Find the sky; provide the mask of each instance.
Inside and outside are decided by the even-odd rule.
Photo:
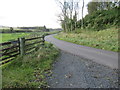
[[[58,15],[59,15],[61,10],[60,9],[60,8],[56,2],[55,0],[0,0],[0,25],[7,26],[15,27],[26,26],[44,26],[44,25],[48,28],[61,28],[60,23],[58,20]],[[87,8],[86,6],[87,4],[90,0],[85,0],[84,17],[87,13]],[[81,13],[81,9],[80,7],[79,13]],[[81,14],[79,14],[79,18],[81,18]],[[82,3],[83,2],[80,2],[80,6]]]

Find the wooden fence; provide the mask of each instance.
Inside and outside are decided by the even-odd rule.
[[[22,56],[30,53],[34,51],[36,47],[39,47],[39,45],[44,45],[44,40],[45,42],[44,37],[44,35],[40,37],[37,37],[39,36],[32,38],[27,39],[23,38],[18,38],[18,40],[8,42],[2,43],[0,43],[1,48],[0,49],[0,65],[4,64],[16,58],[16,56],[21,55]]]

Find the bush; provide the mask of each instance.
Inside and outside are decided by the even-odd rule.
[[[120,8],[112,8],[114,9],[107,10],[97,11],[91,14],[86,15],[84,19],[84,27],[87,29],[93,29],[98,31],[101,30],[108,28],[112,25],[115,26],[119,26],[120,24],[120,15],[119,10]],[[82,20],[78,21],[78,27],[81,27],[81,22],[80,24],[81,21]]]

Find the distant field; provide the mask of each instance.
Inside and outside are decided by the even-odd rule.
[[[0,39],[1,37],[0,43],[5,42],[12,40],[16,40],[20,37],[22,37],[30,35],[30,33],[4,33],[0,34]]]
[[[83,45],[96,48],[101,49],[112,51],[118,51],[118,28],[117,30],[114,26],[113,28],[105,29],[107,30],[95,31],[79,30],[81,32],[77,33],[63,33],[63,32],[59,34],[56,36],[55,37],[61,40],[63,40],[74,43],[81,45]]]
[[[60,32],[58,31],[55,31],[51,32],[36,32],[22,33],[0,33],[0,43],[7,42],[7,41],[16,40],[21,37],[26,37],[30,38],[36,36],[40,36],[44,34],[45,35],[54,34]]]

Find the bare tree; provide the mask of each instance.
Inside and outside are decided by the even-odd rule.
[[[67,8],[68,10],[68,2],[67,4],[66,0],[64,0],[64,2],[59,1],[61,0],[55,0],[58,4],[61,9],[62,13],[60,14],[58,15],[60,16],[58,16],[60,20],[58,21],[61,21],[62,26],[65,32],[67,32],[68,29],[67,29],[68,15]]]
[[[73,15],[72,17],[73,13],[73,0],[69,2],[69,6],[70,14],[70,31],[72,31],[73,27],[72,23],[72,19]]]
[[[84,0],[83,0],[82,11],[82,19],[81,24],[82,28],[81,26],[82,30],[84,27],[84,21],[83,17],[84,5]]]
[[[76,21],[77,17],[78,12],[77,14],[78,6],[78,1],[76,0],[64,0],[62,3],[60,0],[56,0],[56,1],[61,9],[62,12],[63,13],[58,16],[60,20],[58,21],[61,21],[62,25],[63,28],[65,32],[72,31],[74,30],[74,26],[76,29],[76,25],[77,19]],[[74,24],[75,22],[75,26]]]
[[[77,27],[77,19],[79,12],[78,14],[79,8],[79,3],[78,0],[75,4],[74,8],[75,14],[73,18],[75,23],[75,30]]]

